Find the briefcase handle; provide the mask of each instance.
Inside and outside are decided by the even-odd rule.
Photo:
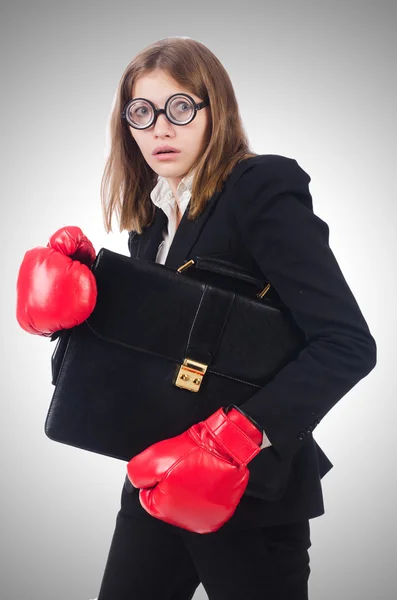
[[[256,294],[256,297],[263,298],[272,285],[267,281],[264,288],[263,286],[263,281],[253,276],[247,271],[242,270],[241,267],[238,267],[233,263],[214,257],[204,257],[196,256],[195,260],[191,259],[186,262],[177,268],[177,272],[181,273],[188,268],[195,265],[196,269],[199,269],[216,273],[238,279],[246,283],[252,284],[258,288],[262,290]]]

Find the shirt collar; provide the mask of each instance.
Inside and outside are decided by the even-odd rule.
[[[161,208],[166,204],[175,205],[175,199],[172,191],[166,178],[158,174],[157,182],[150,194],[151,199],[155,205]],[[189,175],[184,177],[177,186],[177,197],[181,200],[185,191],[190,192],[184,196],[190,198],[194,176],[194,172]]]

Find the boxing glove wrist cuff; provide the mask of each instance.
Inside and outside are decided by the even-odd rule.
[[[221,408],[205,420],[203,424],[216,439],[219,444],[229,453],[240,466],[244,466],[254,458],[260,451],[260,447],[253,439],[225,414],[224,409]]]
[[[232,408],[234,408],[244,415],[246,418],[250,420],[252,424],[256,426],[261,433],[263,434],[264,432],[263,428],[249,415],[237,405],[232,404],[227,406],[224,410],[224,411],[226,415]]]

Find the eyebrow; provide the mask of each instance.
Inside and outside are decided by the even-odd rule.
[[[187,94],[193,97],[192,94],[193,93],[187,92],[178,91],[170,94],[166,97],[162,103],[162,107],[166,106],[165,105],[166,100],[169,100],[167,99],[175,94],[187,95],[185,94]],[[158,104],[149,98],[148,98],[145,96],[133,96],[132,99],[139,98],[144,98],[147,100],[151,100],[156,107],[158,107]]]

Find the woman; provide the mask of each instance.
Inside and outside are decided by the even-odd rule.
[[[98,600],[154,599],[188,600],[201,582],[211,600],[262,598],[269,600],[302,600],[308,598],[310,530],[309,520],[325,513],[320,480],[333,466],[313,438],[312,431],[336,402],[373,369],[376,363],[376,344],[328,244],[329,226],[313,213],[308,176],[295,160],[275,155],[260,155],[250,152],[230,79],[218,59],[202,44],[188,38],[166,38],[146,48],[134,58],[122,74],[110,121],[111,148],[101,187],[107,232],[111,230],[111,216],[118,210],[121,230],[128,230],[130,256],[177,267],[193,256],[215,256],[249,271],[257,278],[268,279],[307,337],[308,346],[269,383],[240,407],[226,405],[216,416],[232,435],[223,438],[209,416],[201,430],[196,425],[194,437],[187,432],[149,447],[128,463],[119,512]],[[70,260],[71,255],[88,264],[94,255],[89,241],[78,228],[62,228],[48,246]],[[248,445],[249,460],[244,461],[249,479],[236,502],[235,490],[221,489],[219,477],[229,453],[237,457],[245,441]],[[88,316],[95,306],[95,284],[79,262],[73,298],[82,298],[75,324]],[[19,323],[32,332],[47,336],[61,327],[62,319],[36,327],[25,323],[20,309]],[[180,503],[180,478],[195,493],[188,507]],[[167,495],[162,486],[167,475]]]

